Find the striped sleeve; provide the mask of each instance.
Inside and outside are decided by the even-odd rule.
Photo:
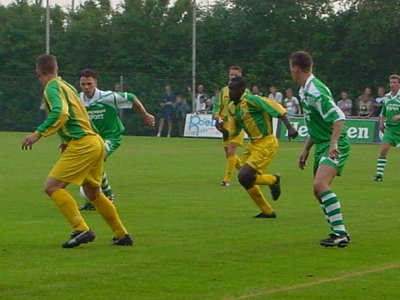
[[[263,97],[252,97],[253,102],[262,110],[265,111],[273,117],[278,117],[287,113],[286,109],[280,104],[274,100],[269,98]]]
[[[105,92],[102,92],[99,99],[95,102],[110,105],[118,109],[132,108],[132,106],[133,102],[137,100],[137,99],[136,95],[132,93],[122,92],[116,92],[109,91]]]
[[[44,97],[46,104],[49,109],[49,113],[46,119],[38,126],[37,130],[41,135],[45,136],[49,136],[57,132],[67,121],[69,116],[67,103],[63,99],[61,93],[61,89],[57,81],[52,81],[46,87],[44,91]]]

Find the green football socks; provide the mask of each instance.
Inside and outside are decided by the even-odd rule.
[[[113,195],[113,192],[108,180],[107,174],[104,171],[101,185],[101,189],[104,194],[108,197]]]
[[[347,235],[343,220],[343,216],[342,216],[340,203],[335,193],[329,190],[320,195],[320,197],[325,215],[334,233],[341,236]]]
[[[378,177],[383,178],[385,166],[386,166],[387,160],[386,158],[378,158],[377,160],[377,164],[376,177]]]

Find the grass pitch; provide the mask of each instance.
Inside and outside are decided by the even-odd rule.
[[[225,161],[220,140],[140,137],[124,137],[122,147],[106,162],[106,170],[116,194],[116,205],[123,221],[135,239],[134,247],[111,247],[112,233],[96,212],[85,212],[84,217],[97,235],[95,242],[72,249],[62,249],[61,244],[69,236],[70,228],[53,203],[43,192],[43,183],[57,155],[58,140],[54,137],[46,138],[35,144],[33,151],[21,151],[21,142],[26,133],[4,133],[0,134],[2,144],[0,148],[1,171],[0,250],[0,299],[258,299],[399,299],[400,293],[399,224],[399,172],[400,158],[398,149],[392,149],[389,155],[384,181],[379,183],[372,181],[380,145],[353,145],[350,157],[342,177],[335,180],[333,188],[341,201],[346,225],[352,237],[352,244],[345,249],[321,248],[318,243],[319,239],[326,237],[329,231],[320,209],[312,195],[311,178],[311,163],[305,171],[297,169],[297,162],[303,143],[281,142],[279,152],[268,170],[282,173],[282,195],[278,202],[271,202],[278,215],[278,219],[253,219],[258,210],[236,180],[230,188],[220,187]],[[70,190],[81,204],[77,187],[71,186]],[[263,187],[266,196],[270,199],[269,188]]]

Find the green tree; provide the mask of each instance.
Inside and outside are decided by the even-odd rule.
[[[9,5],[7,8],[0,6],[0,45],[0,64],[1,68],[0,77],[0,120],[0,127],[4,130],[24,130],[31,129],[38,116],[38,109],[40,102],[40,93],[33,94],[32,91],[38,92],[40,89],[34,76],[35,64],[35,60],[36,56],[44,51],[44,35],[45,31],[44,22],[42,18],[43,8],[36,5],[29,5],[27,1],[19,1]]]

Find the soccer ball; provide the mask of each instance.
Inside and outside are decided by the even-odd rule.
[[[82,199],[87,200],[88,200],[88,197],[86,195],[82,186],[80,186],[80,195]]]

